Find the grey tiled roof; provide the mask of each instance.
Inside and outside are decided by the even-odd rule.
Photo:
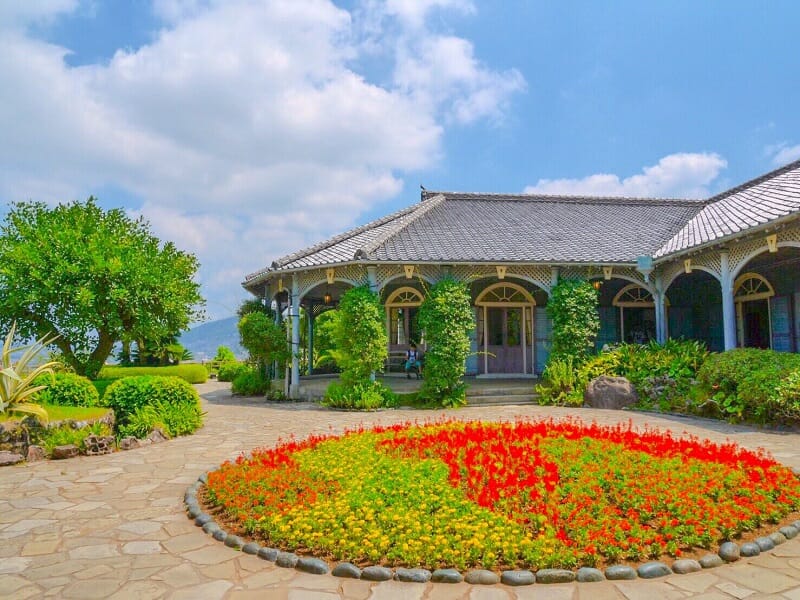
[[[654,254],[656,258],[718,240],[760,225],[800,212],[800,161],[796,161],[779,169],[716,196],[705,202],[705,206]]]
[[[382,262],[485,262],[632,263],[641,255],[662,257],[726,237],[789,215],[800,213],[800,160],[705,201],[692,200],[458,193],[424,191],[420,203],[275,261],[269,267],[247,276],[245,286],[254,283],[271,272],[332,265],[359,260]]]

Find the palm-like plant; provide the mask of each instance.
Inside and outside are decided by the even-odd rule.
[[[41,385],[33,385],[35,378],[45,373],[53,375],[53,368],[57,363],[52,361],[33,366],[29,365],[55,338],[43,337],[31,344],[14,348],[12,344],[16,328],[14,323],[5,339],[0,358],[0,414],[8,412],[30,414],[38,417],[45,422],[49,419],[47,413],[42,406],[31,402],[36,393],[48,386]],[[15,365],[12,361],[12,354],[22,353]]]

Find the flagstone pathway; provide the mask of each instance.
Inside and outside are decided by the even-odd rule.
[[[748,599],[774,598],[800,600],[800,536],[758,557],[703,572],[648,581],[587,583],[564,585],[537,584],[523,588],[471,586],[467,584],[417,584],[393,582],[374,583],[303,574],[230,549],[213,540],[186,518],[182,504],[183,491],[201,472],[254,447],[274,444],[279,437],[293,433],[301,438],[313,432],[338,431],[361,422],[389,422],[439,416],[438,412],[390,411],[369,414],[326,411],[309,404],[267,404],[257,399],[232,399],[227,384],[211,383],[199,386],[208,413],[206,426],[193,436],[102,457],[84,457],[0,469],[0,598],[42,598],[219,599],[320,600],[350,599],[455,600],[604,599],[655,600],[662,598]],[[686,431],[720,441],[730,436],[747,447],[765,447],[786,464],[800,469],[800,435],[766,432],[708,421],[602,411],[518,406],[469,408],[449,413],[464,418],[512,418],[516,415],[560,416],[577,412],[583,418],[609,424],[629,417],[638,425],[647,423],[678,432]]]

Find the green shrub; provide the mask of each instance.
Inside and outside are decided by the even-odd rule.
[[[703,406],[711,406],[720,415],[732,421],[747,421],[759,423],[775,423],[791,418],[792,386],[796,371],[800,370],[800,355],[752,348],[741,348],[710,356],[698,373],[698,379],[708,399]]]
[[[244,369],[239,371],[233,380],[231,389],[232,393],[245,396],[262,396],[266,394],[270,387],[270,380],[258,369],[244,365]]]
[[[769,400],[771,407],[774,420],[795,426],[800,425],[800,369],[794,369],[784,377],[771,394]]]
[[[114,379],[99,379],[92,381],[93,386],[95,387],[98,393],[99,398],[101,402],[107,388],[116,380]]]
[[[583,402],[583,392],[586,382],[580,378],[579,372],[574,368],[572,356],[561,359],[554,359],[549,361],[543,374],[543,385],[536,385],[536,391],[539,396],[537,400],[540,405],[572,406],[581,406]]]
[[[37,394],[37,401],[43,404],[69,406],[79,406],[90,407],[98,405],[100,397],[98,391],[89,379],[72,373],[64,372],[58,372],[52,378],[47,375],[38,376],[34,381],[34,385],[43,385],[48,386]]]
[[[588,281],[581,279],[562,279],[553,287],[546,308],[547,315],[553,320],[551,360],[571,357],[576,366],[581,364],[588,356],[595,343],[600,327],[600,321],[598,309],[598,291]]]
[[[161,428],[168,437],[172,437],[191,434],[202,425],[203,414],[199,404],[173,403],[161,401],[156,402],[138,408],[130,417],[128,423],[118,429],[121,437],[133,436],[139,438],[144,438],[156,427]]]
[[[334,323],[333,340],[337,354],[337,362],[342,370],[341,381],[349,387],[369,381],[372,374],[382,369],[388,353],[388,338],[386,333],[384,308],[378,296],[366,286],[361,286],[349,290],[342,295],[337,311],[337,317]]]
[[[328,386],[322,405],[334,408],[368,410],[372,410],[383,407],[395,406],[397,402],[397,396],[385,385],[377,381],[368,381],[351,386],[335,381]]]
[[[106,366],[102,368],[97,379],[110,379],[114,380],[129,377],[149,375],[156,376],[176,376],[192,384],[203,383],[208,379],[208,373],[203,365],[194,363],[169,366],[136,367]]]
[[[418,320],[420,327],[425,331],[427,350],[424,356],[425,375],[418,397],[444,407],[456,407],[466,404],[466,387],[463,381],[466,360],[470,352],[469,334],[475,326],[469,290],[466,284],[450,278],[446,278],[433,285],[419,309]]]
[[[231,349],[226,346],[222,345],[217,348],[216,354],[213,360],[215,362],[221,363],[228,362],[234,362],[237,360],[235,355]]]
[[[217,380],[223,382],[233,382],[236,377],[243,373],[247,372],[251,369],[246,363],[235,361],[232,362],[228,361],[220,364],[217,369]]]
[[[59,427],[39,429],[35,431],[35,442],[43,446],[47,455],[51,455],[55,447],[70,444],[77,446],[81,452],[85,451],[84,441],[90,435],[106,436],[112,434],[109,426],[103,423],[94,423],[79,429],[75,429],[69,425],[64,425]]]
[[[115,411],[117,431],[121,433],[135,419],[140,421],[144,418],[142,414],[135,416],[138,410],[146,406],[155,407],[159,413],[159,422],[167,426],[167,431],[169,435],[171,426],[163,421],[170,417],[172,409],[185,412],[189,421],[196,425],[195,429],[202,424],[202,415],[199,396],[194,388],[181,378],[173,377],[140,376],[124,378],[114,382],[106,391],[102,402]]]

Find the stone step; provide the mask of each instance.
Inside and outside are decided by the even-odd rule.
[[[501,396],[499,395],[512,396],[529,395],[534,393],[535,384],[529,384],[531,385],[515,386],[481,387],[468,387],[466,393],[468,397]]]

